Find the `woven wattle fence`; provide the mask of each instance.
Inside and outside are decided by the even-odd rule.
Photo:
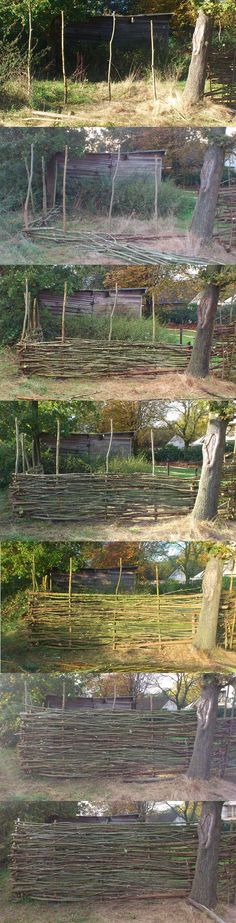
[[[170,346],[146,341],[137,343],[116,341],[110,342],[72,338],[67,340],[63,343],[59,341],[43,342],[25,341],[17,344],[17,352],[20,371],[27,375],[38,375],[51,378],[73,378],[85,375],[91,377],[95,377],[103,375],[113,375],[152,374],[169,369],[180,371],[185,369],[190,356],[189,349],[183,346]]]
[[[10,496],[13,512],[16,516],[56,522],[89,522],[120,517],[131,520],[140,516],[149,519],[155,519],[164,513],[175,516],[177,510],[187,514],[193,507],[197,493],[198,479],[191,477],[183,478],[171,475],[162,477],[143,474],[116,475],[112,474],[104,475],[75,473],[54,475],[19,473],[13,477],[10,489]]]
[[[141,646],[145,651],[145,646],[161,641],[190,639],[194,637],[198,621],[202,598],[201,594],[183,595],[128,595],[115,595],[100,593],[63,593],[43,591],[30,592],[27,619],[32,639],[45,645],[50,649],[70,648],[79,652],[90,648],[93,644],[107,646],[112,650],[129,645]]]
[[[91,817],[81,818],[79,822],[67,822],[51,824],[32,824],[17,822],[13,838],[11,865],[14,897],[44,901],[72,902],[83,900],[123,898],[127,899],[144,898],[180,898],[189,895],[194,874],[198,844],[197,825],[186,825],[163,824],[156,822],[133,821],[127,816],[122,818]],[[236,833],[221,831],[218,888],[219,898],[229,902],[234,900],[236,877]]]
[[[234,520],[236,517],[236,455],[232,459],[226,460],[223,469],[223,473],[221,485],[219,510],[228,518]]]
[[[225,48],[223,44],[218,50],[212,49],[210,55],[209,71],[210,91],[204,95],[209,95],[213,98],[226,105],[232,106],[236,104],[236,48],[234,43],[230,48]]]
[[[26,623],[31,644],[47,655],[47,669],[54,664],[63,669],[66,663],[92,664],[93,660],[111,669],[124,662],[129,655],[129,664],[138,656],[140,661],[144,666],[157,659],[163,648],[167,651],[174,642],[194,642],[202,601],[202,594],[148,595],[115,595],[100,593],[61,593],[44,590],[29,592],[29,599]],[[236,649],[236,600],[234,592],[224,592],[221,599],[217,643],[227,649]]]
[[[234,180],[228,185],[223,185],[220,190],[219,194],[216,214],[215,219],[215,230],[214,235],[220,242],[224,244],[229,251],[236,246],[236,184]]]
[[[17,353],[19,368],[21,372],[28,376],[35,375],[51,378],[77,378],[83,376],[93,377],[119,375],[152,375],[170,370],[178,372],[186,370],[191,354],[188,346],[175,345],[167,345],[162,343],[117,341],[108,342],[97,340],[77,339],[68,338],[62,343],[60,339],[53,341],[36,341],[27,339],[17,344]],[[236,380],[236,340],[235,331],[224,335],[221,341],[215,342],[212,349],[211,370],[216,375],[226,379]]]
[[[139,713],[135,711],[119,712],[94,710],[87,708],[70,714],[62,710],[33,708],[32,711],[21,715],[19,755],[22,770],[28,774],[60,779],[86,777],[91,776],[95,773],[127,777],[131,780],[138,776],[161,773],[168,774],[185,773],[188,768],[193,748],[197,725],[196,713]],[[235,779],[236,771],[236,718],[218,718],[212,769],[217,776]]]

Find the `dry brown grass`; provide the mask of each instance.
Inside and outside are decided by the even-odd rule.
[[[33,399],[51,400],[80,398],[87,399],[106,400],[108,392],[111,400],[119,400],[122,387],[122,400],[145,400],[166,397],[177,399],[192,397],[196,399],[214,397],[235,398],[236,384],[210,376],[205,379],[194,379],[186,373],[172,372],[165,372],[145,377],[133,375],[129,378],[116,376],[91,380],[83,378],[72,380],[53,380],[37,377],[30,378],[19,374],[15,349],[7,348],[0,350],[0,376],[1,400],[18,400],[22,398]]]
[[[209,923],[209,916],[202,912],[196,910],[183,900],[168,900],[112,901],[97,903],[70,905],[53,904],[19,903],[13,904],[10,899],[5,901],[0,912],[0,923],[112,923],[130,923],[134,921],[138,923]],[[225,905],[219,905],[217,909],[222,916],[226,923],[236,923],[236,909]]]
[[[74,84],[69,91],[69,103],[64,111],[60,113],[60,118],[51,119],[44,114],[40,115],[33,114],[26,105],[14,110],[8,106],[8,111],[0,111],[1,124],[6,125],[20,125],[49,126],[70,124],[69,117],[73,126],[120,126],[157,126],[182,125],[186,123],[193,126],[236,125],[236,120],[234,111],[219,103],[215,103],[206,97],[203,103],[189,112],[184,111],[182,99],[183,87],[178,82],[175,75],[162,79],[157,76],[157,100],[154,104],[151,78],[139,79],[132,73],[124,80],[118,82],[112,81],[112,99],[109,104],[106,83],[102,82],[77,87],[77,95]],[[12,87],[13,98],[16,91],[16,87]],[[56,106],[52,105],[52,111],[57,111]],[[63,101],[63,90],[61,98]]]

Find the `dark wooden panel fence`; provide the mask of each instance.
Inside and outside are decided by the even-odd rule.
[[[131,780],[138,776],[162,773],[168,774],[185,773],[188,768],[192,753],[197,725],[196,712],[173,713],[163,712],[153,714],[151,711],[144,713],[130,710],[126,711],[119,710],[119,706],[114,699],[114,710],[111,702],[109,711],[106,705],[99,709],[89,708],[89,699],[79,711],[72,713],[56,709],[47,710],[34,707],[30,713],[24,713],[21,717],[19,754],[22,769],[25,773],[62,779],[94,776],[94,773],[127,777]],[[217,776],[236,779],[236,718],[218,718],[212,770]]]
[[[194,874],[198,844],[197,825],[184,825],[164,824],[131,819],[127,817],[97,818],[88,817],[69,822],[50,824],[17,823],[13,837],[11,864],[14,897],[39,900],[70,902],[82,900],[123,898],[128,899],[142,898],[185,897],[189,894]],[[236,833],[221,831],[218,884],[219,899],[234,901],[236,878]]]

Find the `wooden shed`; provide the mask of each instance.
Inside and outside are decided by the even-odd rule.
[[[99,456],[105,457],[108,450],[110,439],[110,433],[73,433],[70,435],[61,437],[60,446],[60,455],[64,455],[68,454],[93,457],[95,458]],[[132,454],[134,434],[133,431],[113,433],[113,436],[110,455],[127,458]],[[51,449],[54,455],[56,451],[56,436],[42,431],[39,438],[41,447]]]
[[[89,590],[93,589],[99,591],[114,592],[119,578],[119,567],[84,567],[78,572],[73,572],[73,577],[72,582],[74,591],[84,588]],[[135,590],[137,569],[135,566],[128,566],[122,565],[122,574],[120,591],[125,588],[126,592]],[[59,588],[68,589],[68,574],[52,571],[52,577],[53,585]]]
[[[66,308],[66,317],[73,318],[82,315],[110,315],[114,304],[115,294],[115,290],[109,289],[98,290],[92,289],[87,290],[79,290],[73,293],[67,295]],[[145,295],[146,289],[144,288],[126,289],[122,288],[118,290],[116,305],[116,315],[122,315],[133,316],[138,318],[142,316],[145,303]],[[40,309],[46,308],[52,316],[61,318],[63,305],[63,292],[59,292],[52,289],[43,289],[39,292],[38,303]]]
[[[82,156],[78,156],[72,155],[69,150],[67,162],[66,173],[68,179],[70,178],[79,180],[84,177],[89,177],[93,178],[104,176],[112,178],[117,167],[118,151],[98,152],[87,152]],[[160,184],[162,177],[162,164],[165,150],[151,150],[125,151],[121,149],[117,174],[117,179],[124,179],[137,174],[141,175],[150,174],[157,177],[157,180]],[[55,189],[57,174],[63,173],[65,161],[65,153],[62,149],[51,156],[47,162],[46,171],[47,198],[49,207],[52,207],[54,201]]]
[[[150,41],[151,20],[153,23],[153,32],[155,40],[161,41],[162,45],[168,43],[172,17],[172,13],[164,13],[154,14],[122,15],[116,15],[116,21],[114,39],[114,46],[121,48],[134,47]],[[64,43],[65,41],[65,52],[67,59],[78,52],[81,44],[88,43],[100,44],[109,42],[111,38],[113,25],[113,19],[112,15],[97,15],[78,22],[65,22]],[[60,58],[61,38],[61,22],[60,17],[56,17],[54,25],[54,36],[55,56],[57,62]]]

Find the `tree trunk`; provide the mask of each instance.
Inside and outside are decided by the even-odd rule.
[[[201,378],[206,377],[209,373],[209,369],[215,318],[216,314],[219,297],[219,285],[211,282],[206,288],[201,299],[198,309],[198,317],[197,330],[191,357],[188,367],[188,373],[197,378]]]
[[[219,417],[213,417],[209,421],[206,436],[203,445],[203,461],[201,475],[199,483],[198,492],[193,511],[193,517],[197,520],[213,520],[217,514],[222,470],[225,448],[227,421]]]
[[[205,572],[202,585],[203,593],[203,598],[196,635],[194,641],[194,645],[199,649],[210,652],[216,647],[216,641],[222,585],[223,571],[223,561],[218,557],[212,557],[208,562]]]
[[[193,36],[192,47],[192,55],[185,87],[183,95],[183,100],[186,107],[193,106],[200,102],[204,95],[205,84],[207,73],[207,69],[213,29],[213,21],[211,15],[207,14],[200,10],[197,20]]]
[[[214,908],[217,903],[217,894],[218,866],[221,830],[221,815],[223,802],[218,802],[203,802],[201,816],[198,827],[198,836],[199,840],[197,858],[193,883],[190,897],[209,908]]]
[[[212,239],[218,198],[223,174],[225,155],[225,149],[223,144],[211,143],[206,151],[201,172],[200,184],[200,188],[193,216],[189,234],[190,243],[195,249],[203,244],[210,244]]]
[[[210,675],[205,680],[201,697],[197,712],[197,729],[192,756],[190,762],[187,774],[188,778],[205,779],[210,778],[214,744],[216,729],[218,710],[218,702],[220,690],[220,684],[215,676]]]

